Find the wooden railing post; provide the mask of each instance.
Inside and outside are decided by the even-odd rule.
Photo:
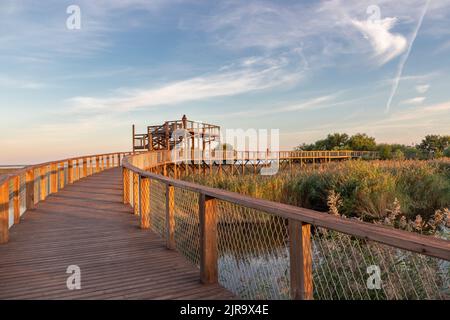
[[[73,183],[73,162],[72,160],[68,160],[68,183],[71,184]]]
[[[40,201],[42,201],[46,199],[47,193],[47,166],[44,166],[40,168]]]
[[[3,185],[0,185],[0,244],[3,244],[8,242],[9,238],[9,183],[3,183]]]
[[[13,183],[13,199],[14,219],[14,224],[16,224],[20,223],[20,198],[19,200],[20,194],[20,177],[19,175],[14,178]]]
[[[83,158],[83,177],[87,177],[88,173],[87,164],[87,158]]]
[[[167,184],[166,187],[166,243],[168,249],[175,249],[175,234],[174,236],[175,230],[175,212],[174,186]]]
[[[107,169],[110,169],[110,155],[107,156],[106,165]]]
[[[297,300],[313,300],[313,288],[312,265],[311,233],[310,224],[303,223],[295,220],[289,220],[290,256],[290,284],[291,298]]]
[[[100,170],[100,166],[99,168],[100,164],[99,162],[99,158],[97,155],[95,158],[95,173],[98,173]]]
[[[209,284],[218,282],[218,259],[217,236],[217,200],[203,194],[199,194],[199,211],[200,233],[200,278],[202,283]]]
[[[57,165],[56,163],[52,163],[51,166],[51,171],[50,180],[51,178],[50,191],[52,193],[56,193],[58,190],[58,185],[57,176],[58,172],[57,171]]]
[[[78,181],[80,179],[80,175],[81,171],[80,168],[80,164],[79,159],[76,159],[75,162],[76,169],[75,172],[75,177],[74,181]]]
[[[88,158],[86,158],[86,162],[88,166],[87,171],[87,176],[93,175],[92,174],[92,158],[90,157]]]
[[[61,162],[59,165],[59,189],[63,189],[65,185],[65,181],[64,166],[65,166],[64,162]]]
[[[133,213],[136,215],[140,214],[139,213],[139,175],[133,172],[132,174],[133,180]]]
[[[123,184],[123,203],[125,204],[129,204],[130,202],[130,195],[129,190],[130,190],[129,186],[130,180],[130,172],[128,169],[124,168],[122,168]]]
[[[141,223],[140,225],[142,229],[148,229],[150,226],[150,221],[149,217],[150,209],[150,179],[146,177],[141,177],[140,182],[140,211]]]
[[[34,200],[34,180],[35,182],[34,175],[34,169],[32,169],[26,172],[26,210],[33,210],[35,209]]]

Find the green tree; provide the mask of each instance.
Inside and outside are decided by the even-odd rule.
[[[438,155],[442,155],[445,149],[450,146],[450,136],[431,135],[427,135],[421,142],[417,147],[419,149],[426,153],[431,154]]]
[[[332,134],[328,134],[325,139],[318,140],[312,144],[302,144],[295,148],[297,150],[311,151],[312,150],[337,150],[346,148],[348,142],[349,136],[345,133],[334,133]]]
[[[328,134],[327,138],[324,140],[324,145],[325,149],[323,150],[337,150],[345,148],[348,143],[349,139],[349,138],[348,134],[344,133],[340,134],[341,133],[336,133],[332,134]]]
[[[415,147],[410,147],[406,146],[403,151],[407,159],[419,159],[420,157],[420,153],[422,152]]]
[[[392,157],[392,146],[388,144],[382,143],[384,144],[379,144],[377,147],[377,149],[379,153],[380,159],[384,160],[391,159]]]
[[[351,150],[362,151],[372,151],[376,149],[376,142],[374,137],[370,137],[366,134],[364,134],[358,133],[352,136],[351,136],[348,142],[348,145]]]

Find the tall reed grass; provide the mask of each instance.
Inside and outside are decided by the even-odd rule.
[[[369,222],[390,224],[394,226],[423,233],[431,233],[435,231],[437,222],[448,222],[450,202],[450,158],[443,158],[438,160],[423,161],[419,160],[390,160],[368,161],[356,160],[330,163],[317,166],[294,166],[292,170],[286,169],[273,176],[266,176],[250,174],[242,175],[206,175],[196,174],[184,178],[199,183],[257,197],[349,217],[353,217]],[[438,212],[441,218],[435,218]]]

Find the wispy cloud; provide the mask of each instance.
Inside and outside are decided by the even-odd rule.
[[[424,96],[420,97],[417,97],[405,100],[402,101],[401,104],[407,104],[412,105],[417,104],[421,104],[425,101],[426,97],[422,97]]]
[[[246,62],[236,66],[230,66],[213,73],[191,78],[186,80],[173,82],[154,88],[135,88],[121,89],[106,97],[77,96],[69,99],[71,106],[71,112],[96,112],[106,110],[110,112],[122,112],[145,107],[152,107],[205,99],[222,96],[231,96],[259,90],[270,89],[281,86],[291,85],[299,81],[302,77],[302,68],[297,61],[292,62],[289,58],[283,56],[276,58],[268,58],[259,60],[250,64]]]
[[[429,90],[430,86],[429,84],[423,84],[421,85],[417,85],[416,87],[416,91],[421,94],[423,94],[427,92]]]
[[[10,76],[0,75],[0,88],[2,87],[10,89],[40,89],[46,86],[46,84],[42,82],[37,82],[32,80],[16,78]]]

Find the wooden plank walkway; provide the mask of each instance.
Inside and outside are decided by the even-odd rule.
[[[10,231],[10,242],[0,246],[0,299],[229,299],[234,297],[231,293],[218,285],[202,285],[199,280],[199,270],[188,262],[177,252],[166,249],[164,241],[151,231],[139,229],[138,217],[131,214],[132,209],[122,203],[121,168],[114,168],[83,179],[48,197],[45,201],[38,204],[36,210],[25,213],[20,224],[13,226]],[[68,290],[66,284],[67,278],[71,275],[66,272],[68,265],[78,265],[81,269],[81,290]]]

